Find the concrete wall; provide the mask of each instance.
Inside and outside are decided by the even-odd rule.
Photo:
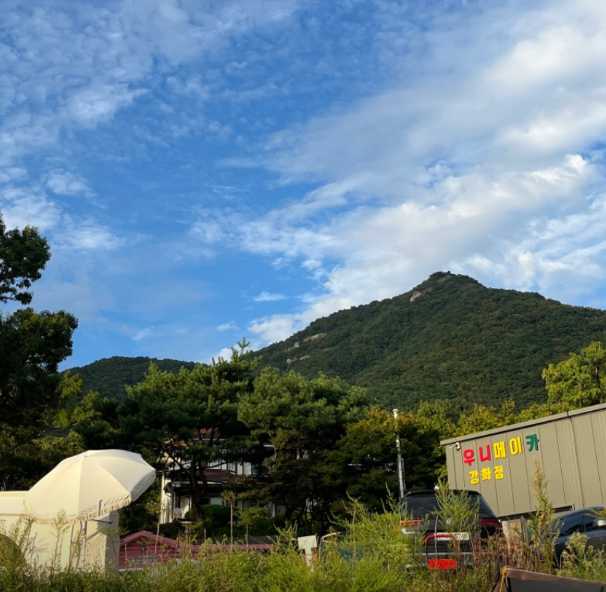
[[[561,510],[596,505],[606,505],[606,403],[586,408],[484,432],[453,438],[442,442],[446,453],[449,486],[454,489],[464,489],[480,491],[498,517],[521,515],[531,512],[536,508],[533,481],[536,469],[540,468],[546,478],[548,495],[554,507]]]

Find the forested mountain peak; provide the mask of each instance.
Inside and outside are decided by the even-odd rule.
[[[256,352],[262,362],[284,370],[293,369],[309,377],[320,371],[366,387],[374,398],[384,404],[406,407],[424,399],[446,398],[493,403],[512,397],[522,405],[545,396],[540,373],[547,363],[559,360],[593,340],[606,338],[606,311],[566,305],[537,294],[485,287],[473,278],[448,272],[436,272],[406,293],[388,299],[350,308],[314,321],[305,329],[282,341]]]

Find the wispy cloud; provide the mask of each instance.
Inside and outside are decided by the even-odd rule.
[[[275,315],[254,320],[249,325],[249,330],[259,341],[261,345],[283,340],[298,330],[304,328],[305,320],[301,315],[295,314],[285,314],[283,315]]]
[[[551,2],[528,11],[498,9],[499,20],[490,9],[459,21],[453,15],[433,22],[432,38],[425,40],[424,77],[414,76],[341,112],[317,118],[276,135],[269,144],[275,158],[268,164],[288,181],[313,178],[325,181],[304,197],[252,221],[244,228],[242,242],[249,251],[295,261],[309,271],[309,262],[326,272],[315,276],[320,288],[301,310],[257,320],[250,325],[251,332],[268,341],[280,339],[321,315],[404,291],[438,268],[470,273],[491,284],[535,290],[560,298],[588,294],[605,278],[606,253],[602,236],[594,230],[601,225],[606,177],[599,141],[606,131],[606,111],[602,105],[606,80],[598,63],[606,48],[606,10],[602,2],[587,1],[577,4]],[[486,40],[484,30],[501,31],[500,46]],[[460,31],[466,32],[465,46],[457,47]]]
[[[275,302],[283,300],[287,297],[283,294],[274,292],[262,291],[255,296],[254,299],[255,302],[263,303],[264,302]]]
[[[60,247],[80,252],[84,252],[88,250],[113,250],[118,248],[125,244],[123,240],[117,236],[108,228],[91,221],[80,221],[76,223],[69,220],[64,228],[64,234],[60,236],[55,240]]]
[[[57,169],[50,172],[46,181],[47,186],[54,194],[73,196],[81,196],[88,197],[93,195],[94,193],[85,180],[81,176],[61,169]]]
[[[150,337],[154,335],[154,328],[152,327],[147,327],[139,330],[134,333],[132,337],[133,341],[141,341]]]
[[[35,223],[50,240],[53,253],[37,305],[72,308],[85,319],[78,336],[87,336],[86,322],[108,331],[107,350],[119,333],[125,353],[159,353],[204,360],[225,343],[232,321],[217,325],[247,292],[259,305],[280,302],[279,314],[238,320],[257,344],[282,338],[323,314],[407,290],[437,268],[473,274],[488,284],[544,291],[548,296],[595,302],[606,268],[603,237],[606,178],[602,137],[606,131],[604,55],[606,48],[606,7],[598,0],[487,3],[444,0],[426,3],[387,0],[316,2],[285,0],[230,0],[200,3],[152,0],[88,4],[36,1],[11,4],[3,15],[7,35],[0,37],[0,209],[9,226]],[[250,293],[250,286],[279,286],[280,293]],[[102,340],[90,337],[91,351]]]
[[[222,332],[232,332],[240,330],[240,329],[239,325],[235,322],[234,321],[230,321],[225,323],[220,324],[216,327],[217,331]]]

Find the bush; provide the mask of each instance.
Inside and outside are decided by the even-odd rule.
[[[341,592],[488,592],[492,589],[501,563],[526,568],[545,564],[553,572],[552,511],[547,499],[539,497],[539,511],[531,526],[531,538],[522,539],[514,548],[508,547],[502,539],[496,538],[487,545],[474,547],[474,564],[451,572],[430,572],[419,559],[420,542],[415,537],[403,536],[400,531],[401,514],[397,505],[374,514],[357,501],[350,502],[348,519],[338,524],[339,534],[326,539],[317,559],[310,567],[294,547],[295,531],[293,527],[280,531],[280,540],[273,552],[265,555],[251,552],[213,552],[203,545],[198,556],[151,567],[143,571],[125,573],[36,571],[22,561],[28,543],[22,529],[19,544],[0,544],[0,557],[4,557],[0,572],[0,591],[5,592]],[[606,581],[606,555],[587,546],[585,537],[579,535],[572,538],[563,556],[558,574]],[[477,511],[469,497],[443,491],[440,495],[440,521],[464,529]],[[544,488],[544,482],[537,478],[538,495]]]

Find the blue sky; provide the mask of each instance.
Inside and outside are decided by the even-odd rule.
[[[0,210],[9,226],[37,225],[50,241],[54,255],[35,291],[35,307],[73,311],[80,321],[69,366],[113,355],[144,355],[206,361],[245,336],[257,347],[283,338],[322,315],[404,292],[438,269],[466,273],[491,286],[537,291],[565,302],[604,308],[606,263],[606,175],[603,140],[606,132],[606,4],[602,0],[540,1],[260,0],[0,1],[0,115]]]

